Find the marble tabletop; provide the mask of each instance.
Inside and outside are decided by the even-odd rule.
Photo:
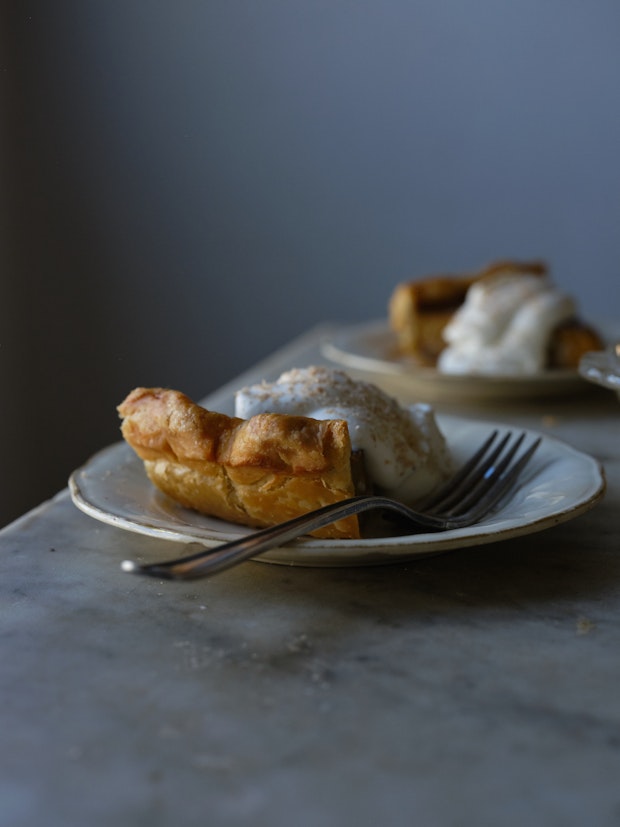
[[[507,404],[441,401],[438,411],[522,425],[553,435],[602,462],[607,480],[606,495],[593,509],[575,519],[527,536],[385,566],[309,568],[250,562],[208,580],[176,584],[138,578],[120,571],[124,558],[166,558],[181,550],[176,544],[107,526],[76,509],[66,489],[0,532],[0,733],[0,826],[5,827],[110,827],[252,824],[256,827],[336,825],[510,826],[620,825],[620,406],[614,393],[585,385],[578,396]],[[250,377],[271,377],[284,368],[325,361],[317,346],[327,327],[308,332],[207,399],[213,408]]]

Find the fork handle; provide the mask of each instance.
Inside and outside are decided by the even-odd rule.
[[[217,573],[316,529],[348,516],[373,509],[382,508],[397,512],[412,522],[412,511],[406,506],[388,498],[373,496],[359,496],[327,505],[316,511],[292,519],[276,526],[268,527],[244,537],[228,542],[213,549],[204,549],[181,558],[160,563],[140,565],[127,560],[121,565],[125,571],[167,579],[189,580]],[[442,528],[443,521],[428,515],[420,515],[419,526],[429,529]]]

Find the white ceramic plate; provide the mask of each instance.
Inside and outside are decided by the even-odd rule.
[[[427,401],[442,398],[454,400],[490,399],[504,401],[516,398],[534,398],[538,399],[584,392],[589,388],[576,370],[547,370],[535,375],[525,377],[519,376],[456,375],[441,373],[435,369],[417,366],[413,361],[399,354],[395,337],[386,321],[375,321],[342,329],[332,336],[325,339],[322,344],[323,355],[341,366],[389,378],[391,391],[414,392]]]
[[[620,399],[620,341],[604,351],[587,353],[582,357],[579,367],[580,374],[587,380],[593,383],[615,391]]]
[[[591,508],[604,493],[605,481],[600,465],[592,458],[555,439],[543,437],[541,444],[523,477],[521,486],[501,509],[474,527],[433,534],[425,533],[357,540],[302,539],[257,558],[266,562],[312,566],[368,565],[394,562],[463,547],[493,542],[542,530],[575,517]],[[142,463],[125,443],[117,443],[97,454],[85,465],[72,474],[69,485],[74,503],[87,514],[106,523],[138,533],[177,541],[196,542],[211,547],[248,533],[249,529],[203,516],[183,508],[154,489],[145,474]],[[457,463],[465,460],[491,429],[504,426],[438,415],[438,420]]]

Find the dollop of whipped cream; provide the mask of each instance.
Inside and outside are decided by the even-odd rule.
[[[547,350],[553,329],[575,315],[575,303],[571,297],[559,291],[546,276],[505,273],[473,284],[468,291],[466,299],[445,328],[443,334],[447,345],[440,355],[437,367],[440,372],[462,374],[472,373],[518,375],[531,375],[545,368]]]
[[[235,396],[235,416],[246,419],[261,413],[278,413],[305,416],[320,420],[341,418],[347,422],[353,450],[362,450],[368,475],[377,490],[405,502],[411,502],[427,493],[451,472],[451,460],[444,436],[438,427],[432,407],[421,403],[406,408],[373,384],[353,380],[344,371],[313,366],[306,368],[296,368],[284,373],[273,383],[265,382],[241,389]]]

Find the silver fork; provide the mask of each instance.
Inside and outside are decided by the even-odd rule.
[[[449,481],[418,504],[416,511],[400,502],[383,496],[358,496],[328,505],[280,524],[266,528],[211,549],[204,549],[183,557],[157,563],[139,564],[127,559],[121,564],[124,571],[166,579],[187,580],[203,577],[219,572],[342,518],[375,509],[381,509],[393,512],[409,521],[411,527],[429,531],[444,531],[474,525],[489,513],[514,487],[522,471],[540,444],[539,437],[517,458],[515,457],[525,437],[523,432],[509,444],[513,435],[509,430],[493,448],[499,431],[495,430]]]

